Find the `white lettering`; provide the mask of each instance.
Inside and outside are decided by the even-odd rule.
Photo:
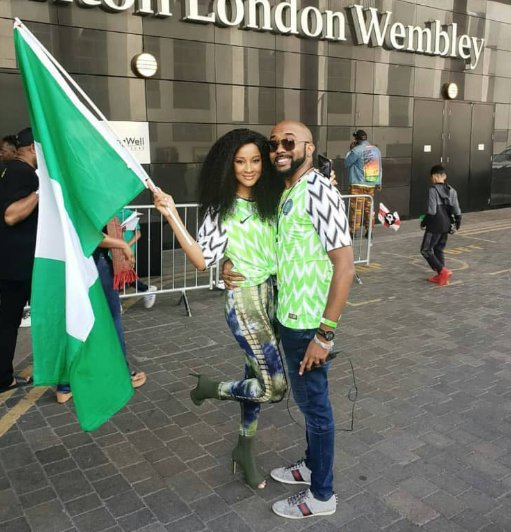
[[[101,0],[76,0],[76,1],[79,6],[86,7],[93,7],[100,6],[101,4]]]
[[[182,20],[200,23],[215,23],[215,13],[210,13],[206,16],[199,15],[198,10],[198,0],[186,0],[185,7],[185,15]]]
[[[172,16],[172,13],[170,11],[170,0],[154,0],[152,1],[156,1],[156,11],[155,16],[161,18],[167,18]]]
[[[299,35],[306,38],[321,39],[329,41],[346,41],[346,20],[344,11],[321,10],[313,6],[307,6],[299,10],[297,0],[214,0],[211,13],[206,10],[211,0],[184,0],[185,15],[183,21],[205,24],[215,24],[222,27],[239,27],[245,30],[272,32],[284,35]],[[385,45],[388,49],[455,58],[459,57],[465,61],[467,69],[475,69],[483,52],[485,40],[459,33],[458,23],[444,25],[438,20],[426,22],[424,27],[403,24],[399,22],[392,23],[392,12],[388,11],[381,12],[375,7],[365,8],[360,5],[352,5],[348,8],[352,16],[356,43],[381,47]],[[91,8],[98,7],[112,13],[125,12],[132,8],[134,15],[167,18],[172,16],[171,7],[179,3],[174,0],[29,0],[34,1],[68,5],[74,3],[83,8]]]
[[[249,30],[247,29],[262,31],[272,31],[271,18],[271,6],[269,0],[245,0],[245,16],[243,28]]]
[[[467,35],[462,35],[459,40],[458,45],[458,52],[460,57],[464,59],[470,59],[471,57],[471,40],[469,36]]]
[[[387,32],[390,18],[392,13],[388,11],[382,13],[382,19],[380,23],[378,20],[378,8],[368,8],[364,9],[361,5],[355,5],[350,8],[355,13],[356,17],[354,15],[356,37],[357,35],[358,44],[367,44],[371,43],[374,46],[383,46],[385,36]],[[364,11],[369,12],[369,20],[367,24],[366,23],[364,15]]]
[[[457,57],[456,47],[457,37],[457,23],[453,23],[448,27],[448,32],[451,44],[451,51],[450,56],[453,57]]]
[[[280,3],[272,8],[272,18],[274,29],[279,33],[286,35],[291,34],[298,35],[297,24],[297,0],[287,0]]]
[[[213,9],[217,16],[217,25],[224,27],[239,26],[243,20],[244,16],[244,9],[242,0],[215,0],[214,2]],[[229,2],[231,19],[229,17],[227,6],[227,2]]]
[[[477,65],[483,49],[485,41],[485,39],[479,39],[475,37],[472,37],[473,49],[474,53],[473,57],[471,56],[470,64],[468,66],[469,69],[475,69]],[[480,45],[478,48],[478,40]]]
[[[345,33],[345,18],[343,13],[326,10],[323,16],[324,20],[323,25],[325,29],[323,37],[326,40],[334,40],[344,41],[346,40]]]
[[[449,53],[450,43],[449,38],[449,34],[442,30],[442,26],[440,20],[434,20],[434,31],[435,35],[434,46],[434,55],[447,56]],[[442,43],[443,47],[441,48]]]
[[[408,38],[407,40],[408,44],[406,50],[412,52],[432,54],[432,32],[430,28],[421,28],[417,26],[413,26],[409,25],[408,28]],[[423,48],[423,40],[425,36],[427,43],[426,49]]]
[[[405,26],[401,23],[397,22],[390,27],[388,43],[386,42],[389,46],[397,50],[401,50],[405,48],[406,31]]]
[[[323,20],[321,12],[317,8],[312,6],[309,6],[299,11],[299,19],[300,25],[299,34],[304,37],[308,37],[315,38],[322,34],[323,30]],[[312,30],[310,25],[312,21]]]
[[[141,16],[154,15],[154,12],[152,8],[152,0],[136,0],[135,9],[134,8],[134,13]]]
[[[115,13],[118,12],[122,12],[127,10],[133,6],[135,0],[122,0],[120,5],[113,0],[101,0],[102,8],[106,11]]]

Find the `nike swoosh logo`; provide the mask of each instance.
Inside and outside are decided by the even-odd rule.
[[[245,219],[240,221],[241,224],[244,224],[249,218],[253,216],[252,214],[248,216]]]

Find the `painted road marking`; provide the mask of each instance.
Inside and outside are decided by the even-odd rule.
[[[46,391],[49,387],[35,387],[25,397],[0,419],[0,438],[14,425],[21,416],[25,414]]]
[[[445,254],[457,255],[465,253],[471,253],[475,250],[483,250],[483,248],[472,244],[467,247],[465,247],[461,246],[456,248],[446,249],[444,251]]]
[[[1,394],[0,395],[0,406],[6,401],[15,393],[16,389],[15,389],[8,391]]]
[[[372,270],[370,269],[381,269],[381,264],[377,263],[371,263],[367,264],[361,265],[356,265],[356,272],[368,272]]]
[[[369,304],[380,302],[382,301],[381,297],[380,299],[376,299],[362,302],[356,303],[352,303],[348,301],[346,304],[349,306],[353,307],[357,307],[362,306]]]
[[[510,272],[511,270],[511,269],[506,269],[498,271],[490,273],[488,274],[490,275],[498,275],[503,273]]]
[[[460,281],[449,282],[449,284],[441,286],[439,285],[431,287],[430,289],[439,289],[451,286],[461,285],[465,283],[464,282],[460,280]]]
[[[477,237],[469,235],[459,234],[457,236],[468,239],[473,240],[475,240],[490,243],[495,244],[498,242],[487,239]]]
[[[475,235],[492,232],[501,231],[509,229],[511,229],[511,224],[507,223],[508,224],[504,224],[491,227],[491,228],[475,229],[463,231],[459,232],[459,236],[468,236]]]
[[[27,379],[28,377],[32,377],[33,371],[33,366],[31,365],[20,371],[18,375],[23,378]],[[0,406],[4,403],[16,392],[17,388],[14,389],[0,394]]]

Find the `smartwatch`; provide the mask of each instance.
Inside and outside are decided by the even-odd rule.
[[[333,331],[326,331],[318,327],[317,334],[321,336],[326,340],[329,341],[333,341],[335,334]]]

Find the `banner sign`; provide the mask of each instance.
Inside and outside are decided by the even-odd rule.
[[[285,0],[272,7],[269,0],[215,0],[211,11],[206,10],[203,2],[196,0],[185,0],[182,20],[189,23],[214,24],[220,27],[236,27],[242,30],[260,31],[342,43],[347,40],[345,35],[346,27],[353,26],[355,34],[354,42],[360,45],[379,47],[406,52],[461,59],[465,61],[466,69],[473,69],[477,67],[485,43],[484,39],[458,33],[458,23],[444,25],[438,20],[428,21],[423,26],[407,25],[393,20],[393,13],[389,11],[380,11],[374,7],[366,8],[360,5],[354,5],[338,11],[328,10],[323,11],[311,5],[298,10],[298,0]],[[172,17],[171,0],[30,0],[34,1],[52,1],[59,4],[76,4],[82,7],[98,7],[108,12],[117,13],[131,10],[135,15],[165,18]]]
[[[120,121],[109,121],[110,125],[119,138],[123,146],[128,149],[136,160],[141,164],[151,164],[150,151],[149,126],[148,122]]]

